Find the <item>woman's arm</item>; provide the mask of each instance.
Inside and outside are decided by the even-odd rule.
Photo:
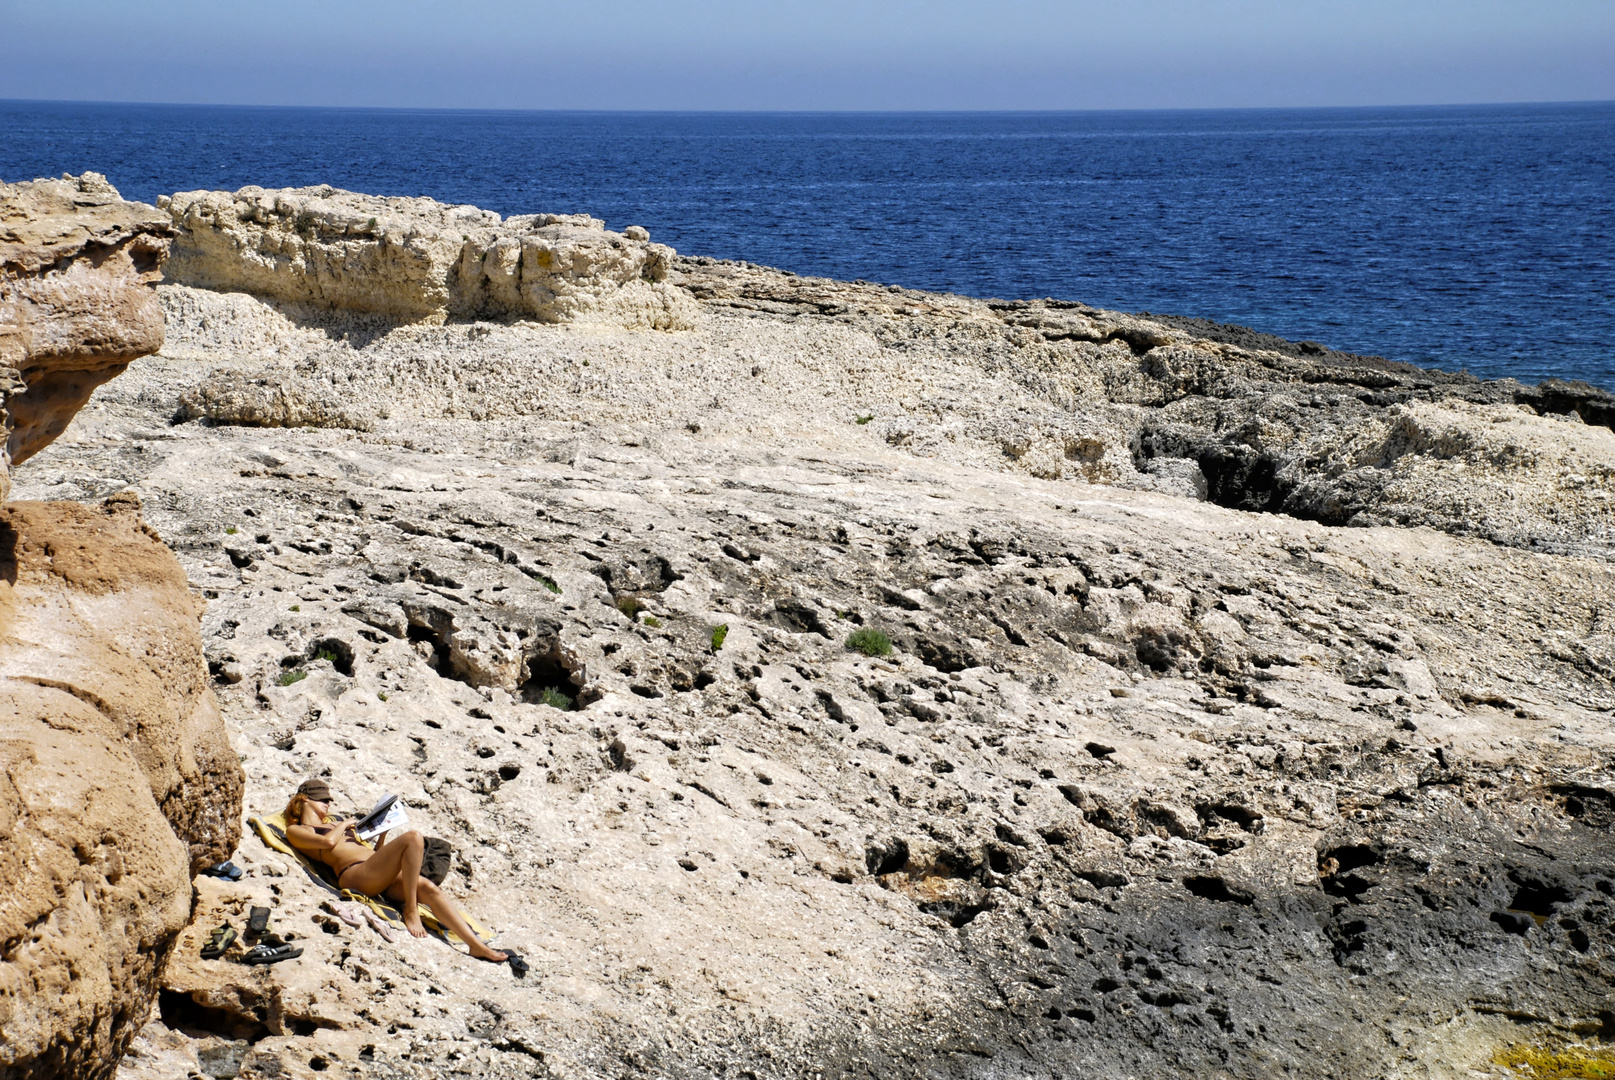
[[[292,825],[287,828],[286,833],[289,842],[295,847],[310,851],[325,851],[334,850],[345,838],[351,823],[341,821],[322,826]]]

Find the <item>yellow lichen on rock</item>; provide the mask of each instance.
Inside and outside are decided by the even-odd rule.
[[[1552,1049],[1522,1045],[1511,1047],[1494,1055],[1493,1063],[1515,1071],[1518,1075],[1536,1080],[1608,1080],[1615,1077],[1615,1051],[1586,1047],[1574,1046]]]

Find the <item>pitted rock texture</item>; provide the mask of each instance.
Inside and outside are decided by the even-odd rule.
[[[339,922],[293,865],[247,838],[240,884],[204,883],[131,1075],[162,1058],[257,1076],[1141,1076],[1507,1076],[1500,1053],[1597,1039],[1607,1028],[1615,873],[1610,861],[1615,582],[1607,561],[1408,526],[1353,527],[1215,505],[1198,459],[1134,452],[1132,437],[1171,412],[1167,348],[1200,354],[1231,402],[1381,423],[1428,408],[1473,436],[1538,440],[1539,457],[1483,468],[1410,439],[1408,506],[1513,483],[1527,534],[1596,552],[1600,481],[1588,470],[1579,503],[1555,494],[1567,461],[1602,454],[1604,428],[1521,410],[1517,388],[1204,335],[1134,316],[938,297],[690,260],[675,278],[707,305],[697,330],[670,334],[527,323],[387,326],[342,313],[298,314],[244,297],[164,285],[171,344],[102,390],[60,441],[18,474],[23,495],[83,498],[133,483],[205,598],[208,665],[248,775],[247,811],[274,811],[304,776],[327,775],[346,808],[399,792],[415,826],[458,849],[449,890],[535,966],[525,982],[427,941],[390,943]],[[375,416],[373,431],[172,423],[178,401],[219,369],[308,380]],[[306,954],[261,973],[193,958],[207,930],[259,903]],[[894,654],[869,658],[844,643],[864,626],[889,633]],[[1407,398],[1375,405],[1348,388],[1372,376]]]
[[[126,494],[96,506],[15,502],[0,508],[0,877],[0,1078],[107,1078],[144,1021],[170,948],[191,917],[191,875],[226,856],[238,844],[243,771],[227,739],[203,659],[196,602],[177,561],[140,519],[138,501]]]
[[[244,188],[236,192],[183,192],[159,200],[181,232],[167,273],[171,282],[223,291],[241,291],[278,301],[383,315],[406,321],[442,322],[449,318],[525,318],[548,322],[600,321],[634,327],[673,329],[686,327],[697,310],[686,295],[665,285],[673,249],[650,242],[643,228],[613,233],[588,215],[530,215],[507,218],[470,206],[449,206],[424,198],[386,198],[352,193],[326,186],[296,189]]]
[[[162,314],[150,285],[159,279],[172,230],[165,215],[146,205],[128,202],[98,173],[0,185],[0,437],[0,502],[6,497],[8,465],[24,461],[59,435],[96,387],[121,372],[130,360],[156,351],[163,342]]]
[[[177,421],[201,420],[212,423],[265,427],[334,427],[369,430],[373,421],[361,411],[354,410],[326,384],[318,384],[277,371],[258,376],[222,369],[181,397],[175,416]]]

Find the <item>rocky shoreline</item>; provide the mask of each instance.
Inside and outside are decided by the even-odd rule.
[[[12,470],[13,499],[91,502],[132,489],[206,606],[199,628],[210,680],[246,778],[242,815],[274,811],[301,778],[323,774],[356,805],[398,791],[422,826],[458,848],[452,890],[534,965],[521,983],[433,942],[389,944],[326,916],[319,890],[251,836],[237,849],[241,883],[195,879],[191,918],[152,987],[157,1006],[118,1075],[373,1076],[1522,1076],[1516,1066],[1603,1060],[1615,1031],[1610,710],[1615,709],[1615,578],[1610,568],[1611,397],[1584,385],[1480,382],[1202,322],[1045,301],[988,302],[684,256],[585,219],[517,219],[332,191],[175,195],[161,347],[100,388],[55,441]],[[267,904],[306,954],[261,972],[195,958],[208,927]],[[889,635],[889,656],[849,649],[857,629]]]

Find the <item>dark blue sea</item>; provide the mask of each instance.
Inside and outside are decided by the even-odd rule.
[[[408,111],[0,102],[0,180],[96,169],[128,196],[145,201],[181,189],[327,184],[377,194],[424,195],[508,213],[589,212],[616,228],[639,223],[681,251],[761,263],[814,274],[1005,298],[1060,297],[1118,309],[1199,316],[1344,349],[1490,376],[1581,378],[1615,390],[1615,103],[1454,107],[1144,112],[910,114],[724,114]]]

